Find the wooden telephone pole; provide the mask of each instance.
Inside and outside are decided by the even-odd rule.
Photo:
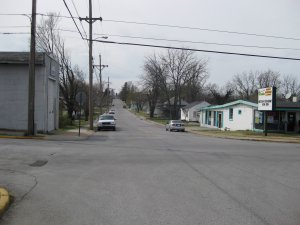
[[[35,39],[36,31],[36,0],[32,0],[32,9],[31,30],[31,35],[30,50],[29,65],[29,69],[28,90],[28,118],[27,135],[35,135],[35,125],[34,120],[35,104],[34,106],[35,100],[35,53],[36,49],[35,47],[36,43]]]
[[[92,47],[93,49],[92,40],[92,24],[97,20],[103,21],[102,20],[102,18],[92,18],[92,0],[89,0],[89,18],[79,18],[80,20],[84,20],[89,23],[89,126],[90,130],[93,130],[93,111],[94,113],[93,106],[93,64]]]

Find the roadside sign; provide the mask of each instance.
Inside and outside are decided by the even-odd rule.
[[[86,93],[82,91],[81,91],[77,93],[75,97],[76,102],[81,106],[86,102]]]
[[[86,101],[86,93],[82,91],[81,91],[77,93],[75,97],[76,102],[79,104],[79,127],[78,136],[80,136],[81,120],[81,108]]]
[[[258,89],[258,110],[261,111],[271,111],[275,109],[276,97],[276,87],[266,87],[268,88],[264,88]]]

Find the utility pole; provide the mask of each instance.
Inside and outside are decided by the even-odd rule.
[[[102,65],[101,54],[99,54],[99,65],[93,65],[93,67],[95,67],[99,69],[99,73],[100,85],[100,112],[102,115],[102,108],[103,92],[102,77],[102,70],[106,67],[108,67],[108,65]]]
[[[35,99],[35,47],[36,43],[35,39],[36,31],[36,0],[32,0],[32,9],[31,30],[31,35],[30,50],[29,65],[29,69],[28,90],[28,120],[27,135],[33,135],[35,134],[34,115],[35,107],[34,103]]]
[[[92,18],[92,0],[89,0],[89,18],[79,18],[80,22],[82,20],[84,20],[89,23],[89,126],[90,130],[93,130],[93,88],[93,66],[92,47],[92,24],[97,20],[103,21],[102,20],[102,18]]]
[[[99,65],[100,63],[99,67],[100,65],[99,69],[100,73],[99,71],[100,81],[100,88],[101,100],[100,105],[101,115],[102,113],[102,98],[103,98],[102,94],[103,90],[102,81],[102,69],[104,69],[104,68],[109,66],[107,65],[102,65],[101,56],[101,54],[99,54]]]
[[[108,91],[107,95],[108,93],[107,100],[107,108],[108,106],[107,111],[109,110],[110,96],[110,89],[109,85],[110,87],[109,77],[108,75]]]
[[[93,77],[92,58],[92,0],[89,0],[89,40],[90,38],[89,43],[89,120],[90,130],[93,130]]]

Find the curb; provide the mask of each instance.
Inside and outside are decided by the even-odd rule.
[[[227,136],[223,136],[213,135],[202,133],[196,132],[198,131],[189,130],[188,132],[193,134],[203,136],[215,138],[228,139],[239,140],[244,141],[248,141],[265,142],[282,143],[296,144],[300,144],[300,142],[297,140],[293,140],[275,139],[266,139],[262,138],[246,137],[241,137]]]
[[[280,143],[299,144],[300,144],[300,141],[297,140],[275,139],[255,138],[253,137],[242,137],[226,136],[222,136],[206,134],[204,133],[195,131],[190,129],[186,129],[186,132],[196,135],[201,136],[211,137],[213,138],[228,139],[246,141],[266,142]],[[154,121],[149,120],[144,117],[136,115],[130,111],[128,112],[130,112],[134,115],[142,120],[152,123],[152,124],[163,125]]]
[[[43,140],[44,138],[44,136],[38,137],[40,136],[20,136],[4,135],[0,135],[0,138],[5,139],[32,139]]]
[[[7,208],[9,204],[10,200],[10,198],[9,194],[7,190],[3,188],[0,188],[0,217],[1,217]]]

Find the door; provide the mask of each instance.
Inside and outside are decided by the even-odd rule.
[[[294,112],[288,112],[288,119],[287,123],[288,121],[287,127],[287,131],[293,132],[294,130],[295,132],[296,120],[296,113]]]
[[[49,79],[48,85],[48,115],[47,128],[47,132],[52,131],[55,129],[55,118],[56,110],[55,95],[56,91],[55,93],[56,88],[55,83],[54,81]]]
[[[218,128],[222,128],[222,113],[219,113],[218,116]]]

